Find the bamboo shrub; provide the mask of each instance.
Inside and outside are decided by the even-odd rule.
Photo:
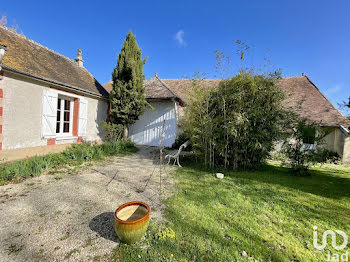
[[[191,92],[188,106],[185,110],[185,114],[183,122],[183,128],[192,142],[193,149],[202,160],[204,164],[210,167],[214,167],[220,165],[233,168],[257,168],[266,160],[269,155],[275,141],[281,139],[284,131],[284,126],[288,119],[289,112],[284,110],[281,103],[284,96],[282,92],[275,85],[275,78],[262,75],[254,75],[250,73],[241,72],[235,77],[221,81],[217,87],[205,88],[200,80],[194,81],[194,85]]]

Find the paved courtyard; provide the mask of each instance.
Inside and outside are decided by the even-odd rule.
[[[26,180],[19,184],[11,184],[0,187],[0,261],[54,261],[71,260],[86,261],[99,258],[103,260],[108,257],[112,249],[118,245],[119,241],[113,230],[113,212],[121,203],[137,200],[147,202],[151,207],[151,219],[161,221],[163,208],[161,201],[171,193],[173,183],[169,174],[174,170],[167,166],[162,173],[162,194],[160,194],[160,185],[159,150],[149,147],[143,147],[135,154],[122,157],[114,157],[102,162],[98,162],[84,170],[74,173],[58,173],[51,175],[46,175]]]

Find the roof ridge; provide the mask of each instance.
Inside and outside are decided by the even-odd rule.
[[[322,96],[326,101],[330,103],[330,104],[333,108],[335,110],[343,117],[346,119],[349,119],[341,113],[333,104],[320,90],[310,79],[308,79],[310,78],[305,75],[304,77],[311,83]]]
[[[0,25],[0,28],[2,28],[7,31],[15,35],[15,36],[26,40],[33,44],[45,49],[67,60],[75,64],[75,62],[71,59],[49,48],[27,37],[23,34],[17,33],[16,31],[12,30],[9,28],[3,25]],[[82,67],[78,67],[81,68],[82,68],[89,72],[86,68]]]
[[[180,99],[182,99],[169,87],[156,75],[154,77],[160,81],[164,87],[170,91],[174,96]]]

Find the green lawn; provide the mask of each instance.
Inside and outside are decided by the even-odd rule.
[[[311,177],[298,177],[292,176],[289,170],[271,164],[255,172],[240,172],[224,171],[226,177],[222,180],[216,179],[213,171],[209,171],[189,162],[183,162],[184,168],[179,168],[175,176],[176,182],[176,194],[166,201],[166,209],[165,216],[169,222],[161,225],[152,222],[145,240],[133,245],[121,245],[113,251],[115,260],[130,261],[255,261],[248,258],[260,261],[327,261],[328,251],[341,253],[332,248],[329,240],[328,245],[324,251],[317,251],[313,246],[313,226],[317,225],[319,229],[319,240],[324,230],[342,230],[350,236],[350,168],[340,167],[331,167],[313,168]],[[163,230],[163,236],[159,237],[156,232]],[[350,251],[350,244],[341,252]],[[247,253],[248,257],[242,256],[243,250]],[[173,229],[175,237],[171,233]]]

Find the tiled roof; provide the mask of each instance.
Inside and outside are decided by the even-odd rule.
[[[69,87],[75,88],[77,91],[86,92],[95,95],[107,97],[108,93],[94,77],[84,68],[78,66],[74,61],[47,48],[3,26],[0,26],[0,45],[4,45],[8,47],[2,62],[3,69],[13,70],[17,72],[24,73],[28,75],[50,81],[55,83],[67,85]]]
[[[217,86],[220,82],[222,80],[218,79],[211,79],[195,80],[195,82],[191,79],[162,79],[163,82],[177,94],[185,101],[187,101],[187,97],[190,93],[190,89],[194,86],[194,84],[203,88],[209,88]]]
[[[333,105],[321,92],[307,76],[301,76],[297,77],[289,77],[278,80],[277,85],[287,94],[284,103],[285,108],[291,109],[302,117],[324,126],[337,126],[342,125],[347,128],[350,126],[350,121],[336,109]]]
[[[176,91],[175,91],[168,87],[166,83],[163,82],[159,77],[155,76],[148,80],[144,80],[144,85],[147,99],[175,99],[179,101],[180,103],[184,103],[181,97],[177,95]],[[104,83],[104,87],[109,93],[112,89],[112,83],[111,81],[105,84]]]

